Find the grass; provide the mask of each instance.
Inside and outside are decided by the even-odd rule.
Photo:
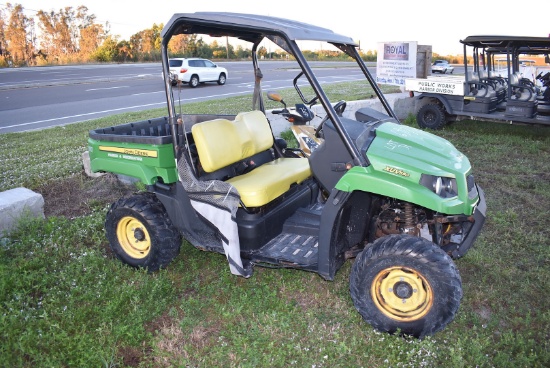
[[[23,220],[16,231],[0,240],[0,358],[1,366],[20,367],[259,367],[546,367],[550,364],[550,231],[546,221],[550,216],[550,132],[549,128],[476,121],[456,122],[437,133],[450,141],[470,159],[478,182],[485,190],[488,207],[487,222],[473,249],[457,263],[463,281],[464,297],[457,317],[445,330],[431,337],[419,340],[378,333],[361,319],[349,297],[348,282],[351,260],[339,271],[334,282],[327,282],[315,274],[300,271],[257,268],[250,280],[232,276],[222,255],[198,251],[184,241],[180,254],[168,269],[152,274],[126,267],[110,253],[102,228],[108,204],[95,197],[87,211],[77,216],[50,215],[44,220]],[[0,187],[7,189],[23,185],[36,191],[45,188],[65,190],[67,179],[76,187],[104,179],[81,179],[81,155],[85,148],[89,129],[163,115],[166,110],[128,114],[36,132],[0,135]],[[189,110],[242,109],[243,100],[228,99],[209,103],[186,105]],[[415,124],[410,117],[404,123]]]

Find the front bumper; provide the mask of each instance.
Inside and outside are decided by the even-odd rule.
[[[452,251],[452,257],[456,259],[461,257],[467,253],[472,246],[480,232],[483,226],[486,219],[486,212],[487,208],[484,193],[481,187],[477,186],[479,196],[479,200],[473,215],[474,217],[474,223],[465,237],[463,241],[456,250]]]

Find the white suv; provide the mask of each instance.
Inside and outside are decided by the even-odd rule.
[[[226,69],[215,64],[210,60],[199,58],[174,58],[169,60],[170,74],[178,78],[176,79],[182,82],[188,84],[193,88],[197,87],[199,83],[210,82],[216,82],[220,85],[225,85],[228,75],[228,73]],[[173,84],[177,84],[177,81],[173,79]]]

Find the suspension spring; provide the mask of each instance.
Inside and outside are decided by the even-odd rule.
[[[408,202],[404,204],[404,216],[405,228],[408,229],[412,228],[415,226],[414,221],[413,206],[412,204]]]

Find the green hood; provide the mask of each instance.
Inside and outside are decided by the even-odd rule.
[[[376,137],[367,151],[367,157],[376,170],[384,170],[387,165],[402,169],[405,173],[416,174],[430,174],[436,176],[456,177],[465,175],[472,169],[469,160],[448,141],[433,134],[403,125],[391,123],[386,123],[379,126],[376,130]]]
[[[431,133],[403,125],[387,122],[376,127],[375,136],[365,153],[371,165],[364,167],[354,167],[348,171],[336,185],[337,189],[346,191],[361,190],[411,202],[442,213],[453,214],[471,214],[479,197],[471,190],[469,199],[467,180],[471,167],[469,160],[448,141]],[[457,195],[445,198],[441,197],[425,186],[420,184],[422,175],[429,175],[436,177],[456,179]]]

